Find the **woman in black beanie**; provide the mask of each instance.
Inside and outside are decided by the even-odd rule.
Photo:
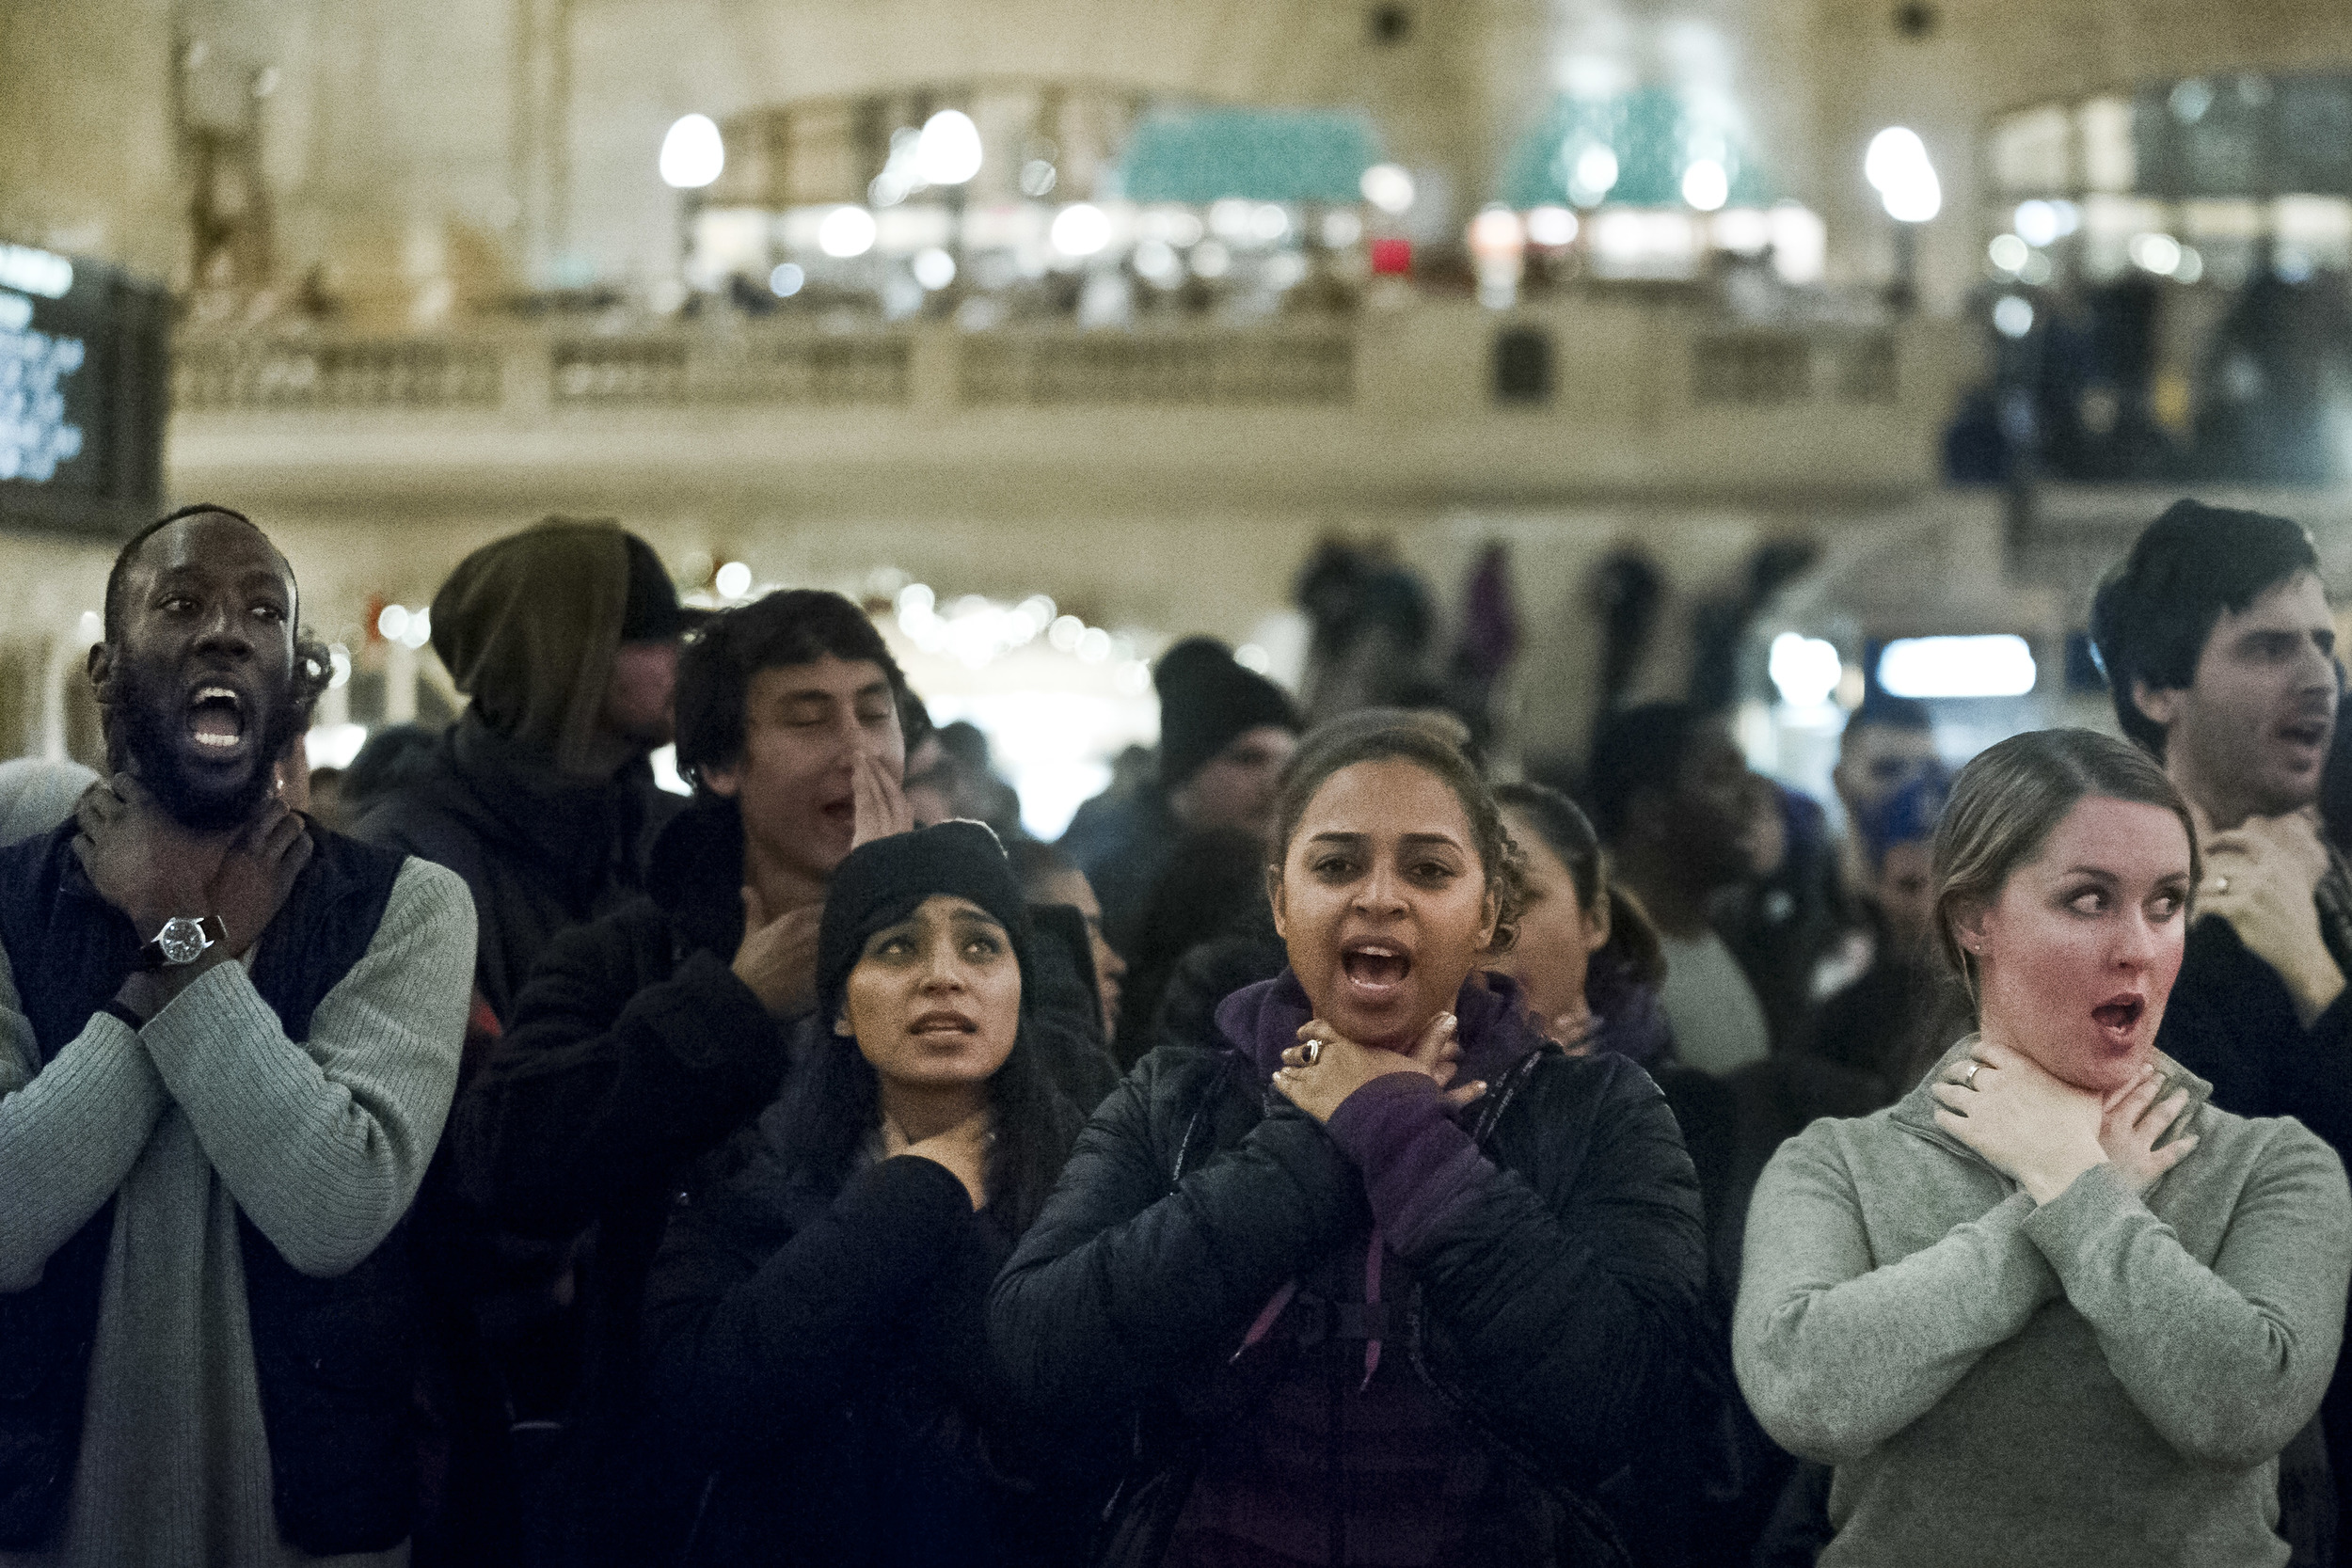
[[[1078,1524],[1050,1491],[1004,1480],[1020,1465],[1018,1434],[1001,1425],[982,1334],[986,1294],[993,1275],[1041,1204],[1082,1118],[1050,1085],[1024,1024],[1027,927],[1022,893],[993,832],[961,820],[875,841],[853,851],[834,874],[819,929],[818,1002],[833,1032],[790,1088],[734,1147],[735,1172],[675,1212],[645,1295],[655,1397],[671,1442],[707,1475],[684,1561],[732,1564],[1012,1564],[1060,1557]]]

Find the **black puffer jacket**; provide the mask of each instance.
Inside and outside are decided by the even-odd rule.
[[[1414,1277],[1394,1350],[1504,1459],[1512,1505],[1560,1562],[1625,1561],[1620,1535],[1593,1499],[1640,1490],[1634,1471],[1692,1407],[1689,1368],[1700,1337],[1705,1264],[1696,1182],[1668,1106],[1645,1073],[1622,1057],[1569,1058],[1549,1045],[1526,1052],[1463,1118],[1478,1148],[1472,1202],[1445,1204],[1452,1219],[1399,1254]],[[1139,1568],[1158,1562],[1203,1453],[1248,1409],[1230,1363],[1268,1298],[1316,1262],[1362,1243],[1372,1220],[1362,1179],[1327,1130],[1271,1092],[1248,1050],[1168,1044],[1146,1057],[1089,1122],[1053,1197],[999,1279],[991,1301],[991,1345],[1035,1416],[1081,1435],[1134,1422],[1133,1460],[1098,1560]],[[1475,1028],[1522,1029],[1505,981],[1483,1007],[1474,983],[1459,1004],[1467,1049]]]
[[[682,1563],[820,1568],[1011,1568],[1053,1558],[1081,1511],[1005,1478],[1002,1456],[1024,1447],[995,1427],[1005,1402],[990,1378],[983,1334],[987,1288],[1012,1244],[992,1211],[976,1213],[956,1176],[919,1156],[882,1160],[840,1181],[809,1175],[787,1146],[786,1105],[762,1117],[737,1175],[677,1208],[648,1285],[645,1315],[657,1429],[664,1452],[702,1478]]]

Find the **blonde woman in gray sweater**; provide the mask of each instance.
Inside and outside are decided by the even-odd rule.
[[[2352,1260],[2352,1200],[2337,1156],[2296,1121],[2236,1117],[2205,1103],[2205,1085],[2153,1047],[2181,954],[2200,863],[2187,809],[2155,763],[2123,742],[2072,729],[2020,736],[1989,750],[1961,772],[1934,846],[1944,949],[1978,1001],[1979,1023],[1903,1101],[1867,1118],[1819,1121],[1781,1148],[1760,1180],[1749,1216],[1734,1338],[1738,1380],[1765,1429],[1791,1450],[1835,1466],[1824,1568],[1859,1564],[2249,1568],[2289,1560],[2277,1524],[2276,1455],[2316,1411],[2337,1356]]]

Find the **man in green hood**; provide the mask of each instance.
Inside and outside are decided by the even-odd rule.
[[[612,522],[555,519],[488,544],[464,559],[431,604],[432,645],[470,704],[455,725],[354,824],[354,835],[433,860],[459,872],[473,893],[480,923],[476,988],[488,1013],[501,1026],[542,949],[557,932],[608,911],[640,890],[648,829],[672,809],[655,788],[647,756],[671,740],[671,705],[679,639],[690,620],[654,550]]]

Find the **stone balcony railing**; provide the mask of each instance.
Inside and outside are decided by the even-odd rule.
[[[176,347],[171,467],[176,485],[303,497],[366,489],[545,493],[548,476],[667,496],[704,483],[771,487],[819,483],[883,500],[895,484],[1031,498],[1039,486],[1070,485],[1090,504],[1168,493],[1299,496],[1555,500],[1587,495],[1888,494],[1934,482],[1937,435],[1977,357],[1963,327],[1935,322],[1807,326],[1740,324],[1683,304],[1573,301],[1502,313],[1443,303],[1346,318],[1088,330],[1055,324],[965,332],[938,322],[827,330],[729,316],[607,334],[566,325],[500,324],[424,337],[184,334]]]

